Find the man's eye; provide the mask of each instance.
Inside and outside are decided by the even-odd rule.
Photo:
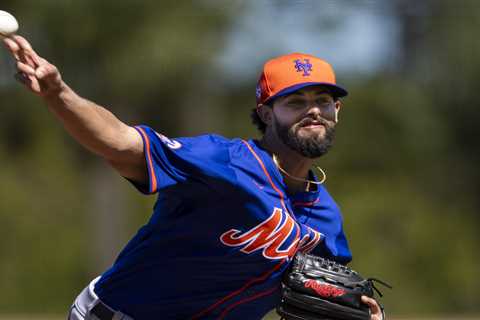
[[[317,99],[317,104],[321,106],[328,106],[334,103],[333,102],[333,101],[328,100],[324,99],[319,99],[318,101]]]
[[[288,102],[288,105],[295,106],[301,106],[305,103],[303,101],[297,100],[292,100]]]

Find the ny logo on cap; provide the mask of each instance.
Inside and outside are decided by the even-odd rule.
[[[309,71],[312,71],[312,64],[310,64],[309,59],[304,59],[305,63],[302,63],[300,59],[296,59],[295,61],[294,59],[295,65],[295,67],[298,73],[303,71],[303,76],[308,76],[310,75]]]

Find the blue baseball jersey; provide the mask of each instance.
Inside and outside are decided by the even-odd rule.
[[[148,195],[159,192],[152,216],[122,251],[111,268],[105,272],[95,286],[95,292],[106,304],[137,319],[260,319],[279,302],[281,277],[297,250],[327,257],[344,264],[351,260],[351,254],[343,230],[340,210],[322,184],[316,191],[288,195],[282,176],[273,162],[271,155],[254,140],[228,139],[215,135],[170,139],[145,126],[137,128],[142,137],[149,176],[148,186],[135,186]]]

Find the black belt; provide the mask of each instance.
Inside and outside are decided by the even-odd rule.
[[[100,320],[112,320],[115,314],[115,312],[113,311],[102,302],[98,300],[98,302],[90,312],[90,313],[94,315]]]

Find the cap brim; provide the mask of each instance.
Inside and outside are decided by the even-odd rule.
[[[328,88],[334,97],[344,97],[348,95],[348,94],[347,90],[346,90],[340,86],[335,84],[322,82],[304,82],[306,83],[297,84],[293,86],[286,88],[282,90],[276,94],[268,98],[265,102],[266,103],[267,103],[273,99],[290,94],[303,88],[313,86],[323,86]]]

